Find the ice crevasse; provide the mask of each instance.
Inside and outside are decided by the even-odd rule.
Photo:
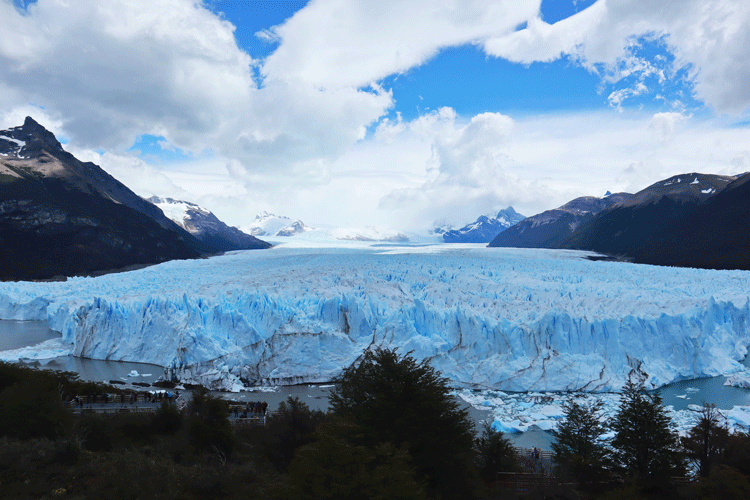
[[[210,259],[172,262],[135,271],[54,283],[0,283],[0,317],[4,319],[42,319],[61,334],[77,357],[146,362],[164,366],[167,376],[229,390],[245,385],[273,385],[329,381],[373,346],[396,347],[430,363],[457,386],[515,391],[616,391],[631,377],[645,382],[648,387],[658,387],[674,381],[739,372],[750,341],[750,272],[666,268],[589,260],[583,252],[484,248],[468,245],[423,247],[288,248],[232,253]]]

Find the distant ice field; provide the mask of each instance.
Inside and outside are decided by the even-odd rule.
[[[0,283],[0,319],[46,319],[52,329],[62,333],[62,342],[49,347],[59,356],[61,349],[83,357],[151,363],[167,367],[169,376],[233,391],[243,386],[328,382],[372,346],[398,347],[400,351],[429,361],[458,387],[513,391],[618,391],[629,377],[654,388],[680,380],[740,372],[750,339],[750,272],[682,269],[588,260],[589,253],[572,251],[489,248],[477,244],[405,246],[353,243],[332,247],[320,242],[314,248],[282,244],[268,250],[236,252],[204,260],[176,261],[135,271],[56,283]],[[3,352],[0,359],[17,358],[26,354]]]

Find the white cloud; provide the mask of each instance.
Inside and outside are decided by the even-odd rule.
[[[272,29],[282,42],[278,49],[263,64],[263,73],[285,79],[302,80],[322,88],[347,86],[362,87],[395,73],[401,73],[422,64],[435,55],[441,48],[469,43],[511,32],[538,13],[541,0],[379,0],[375,1],[313,0],[284,24]]]
[[[407,214],[402,223],[407,224],[410,229],[428,229],[433,221],[443,220],[456,224],[471,220],[486,212],[499,209],[498,200],[511,198],[520,181],[508,174],[503,166],[508,160],[504,152],[508,138],[513,131],[514,123],[510,117],[497,113],[484,113],[476,115],[467,123],[460,123],[454,111],[449,108],[443,108],[411,121],[407,128],[402,122],[393,126],[390,131],[401,130],[401,134],[408,133],[430,141],[432,155],[424,160],[422,181],[418,186],[398,188],[383,197],[378,205],[380,209]]]
[[[628,81],[610,95],[613,106],[675,76],[674,68],[688,67],[697,97],[722,112],[740,112],[750,104],[750,62],[745,53],[750,43],[750,2],[648,1],[601,0],[576,15],[550,26],[539,19],[540,0],[359,0],[313,0],[282,25],[256,35],[280,45],[266,61],[255,61],[236,46],[232,25],[193,0],[126,1],[38,0],[21,16],[9,0],[0,0],[0,119],[4,127],[18,125],[28,113],[69,141],[75,150],[105,149],[89,157],[141,194],[162,194],[193,199],[240,226],[264,208],[316,224],[329,221],[339,225],[380,224],[393,227],[427,228],[436,219],[450,219],[459,224],[511,204],[527,215],[561,204],[576,196],[620,189],[638,189],[665,176],[691,170],[735,172],[750,167],[747,129],[729,127],[720,120],[704,121],[676,112],[645,116],[627,111],[512,118],[494,112],[463,118],[447,107],[410,121],[381,118],[395,105],[392,93],[373,82],[423,64],[445,47],[472,43],[491,55],[525,63],[554,60],[566,53],[608,82]],[[209,159],[157,168],[124,153],[142,133],[165,137],[164,143]],[[640,57],[634,44],[640,35],[661,41],[676,58],[671,69],[665,59]],[[260,67],[264,78],[259,89],[253,78],[253,69]],[[366,127],[377,124],[373,138],[365,137]],[[526,30],[514,31],[526,21]]]
[[[694,86],[696,97],[720,112],[739,113],[750,107],[750,60],[746,56],[746,47],[750,46],[750,3],[743,0],[725,0],[710,2],[702,0],[660,0],[656,1],[600,0],[589,8],[553,25],[535,19],[522,31],[491,38],[483,44],[488,54],[527,64],[536,61],[551,61],[563,54],[569,54],[591,69],[596,71],[598,65],[603,65],[609,79],[617,80],[635,73],[658,71],[643,58],[634,58],[632,53],[633,41],[640,36],[662,39],[676,58],[671,69],[688,68]]]
[[[408,123],[398,124],[400,131],[388,137],[391,145],[427,141],[431,148],[400,168],[411,168],[410,184],[395,189],[380,200],[379,211],[399,219],[410,230],[430,228],[435,221],[446,221],[456,225],[468,223],[480,215],[513,205],[520,213],[531,215],[559,206],[579,196],[602,195],[608,190],[635,192],[671,175],[692,172],[735,174],[747,171],[750,164],[750,131],[719,119],[707,120],[672,112],[652,114],[630,111],[614,114],[606,111],[521,117],[511,121],[508,117],[480,115],[467,124],[447,110],[443,110],[443,118],[436,112]]]
[[[254,86],[250,70],[252,59],[236,47],[231,24],[218,18],[195,1],[159,0],[144,4],[122,0],[109,0],[105,2],[40,0],[30,5],[26,16],[17,12],[10,1],[4,0],[0,4],[0,16],[3,20],[0,39],[0,64],[3,83],[16,91],[14,96],[0,95],[0,108],[9,109],[32,102],[44,107],[64,123],[65,130],[83,147],[123,149],[131,145],[137,135],[148,133],[165,136],[172,143],[184,149],[200,150],[208,144],[202,136],[214,134],[225,115],[245,106]]]
[[[675,125],[679,122],[686,119],[687,117],[681,113],[677,112],[666,112],[662,113],[658,113],[654,114],[650,121],[650,127],[661,141],[665,141],[669,140],[673,137],[675,130]]]

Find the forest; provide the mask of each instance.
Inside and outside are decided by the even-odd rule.
[[[564,404],[564,417],[555,432],[550,463],[518,452],[507,438],[487,424],[477,430],[468,415],[451,396],[447,380],[426,363],[389,349],[369,350],[358,365],[347,368],[336,382],[328,413],[314,410],[291,396],[269,415],[264,426],[232,426],[226,401],[201,388],[193,390],[189,403],[182,410],[166,398],[155,413],[75,414],[63,403],[75,395],[117,393],[119,388],[80,380],[73,373],[36,370],[0,362],[0,498],[138,498],[181,499],[204,498],[314,499],[549,499],[750,498],[750,434],[728,432],[719,409],[707,404],[696,415],[695,425],[685,437],[676,434],[660,397],[631,382],[623,388],[619,410],[612,420],[603,423],[599,404],[584,404],[571,395]]]

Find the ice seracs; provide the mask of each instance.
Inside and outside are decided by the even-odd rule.
[[[71,345],[72,354],[88,358],[147,362],[167,367],[168,375],[184,382],[199,381],[213,387],[234,388],[244,386],[328,382],[373,345],[396,347],[430,363],[458,386],[491,388],[508,391],[618,391],[628,379],[642,380],[651,389],[679,380],[740,372],[750,339],[750,273],[668,268],[587,260],[588,253],[556,250],[490,249],[477,245],[404,246],[375,244],[342,248],[295,248],[282,245],[263,252],[239,252],[197,261],[175,261],[131,272],[55,283],[0,283],[0,319],[43,319]]]

